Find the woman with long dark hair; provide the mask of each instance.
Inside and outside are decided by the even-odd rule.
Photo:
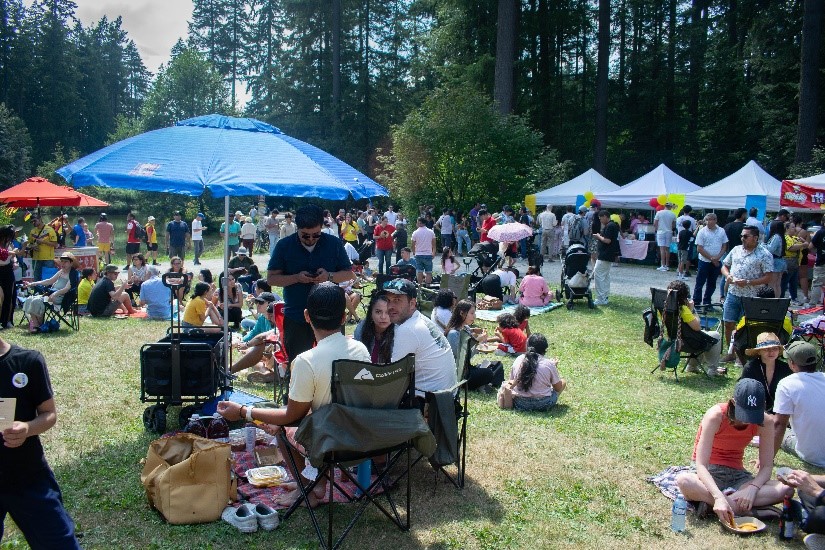
[[[548,346],[547,338],[542,333],[533,333],[527,341],[528,351],[514,360],[509,380],[516,381],[513,387],[513,405],[515,410],[528,411],[548,411],[557,403],[559,396],[566,387],[566,381],[562,379],[557,368],[558,359],[551,359],[544,356]]]
[[[467,332],[471,337],[471,354],[475,354],[475,345],[480,342],[487,342],[487,333],[482,329],[471,326],[475,320],[476,305],[470,300],[464,299],[456,304],[445,329],[445,334],[452,349],[456,361],[458,361],[460,353],[459,345],[461,332]],[[491,367],[480,367],[469,364],[467,375],[468,389],[473,390],[488,387],[490,391],[494,391],[500,386],[504,379],[504,370],[500,362],[490,363]]]
[[[767,249],[773,254],[773,268],[770,273],[772,277],[769,286],[774,289],[775,296],[781,297],[781,279],[787,264],[784,258],[786,250],[785,233],[786,232],[785,225],[782,221],[775,220],[770,223],[768,234],[765,241]]]
[[[14,264],[15,250],[12,244],[15,234],[14,225],[7,225],[0,228],[0,329],[9,328],[13,327],[13,317],[16,300],[14,282],[15,284],[14,269]]]
[[[238,329],[243,317],[242,313],[243,291],[240,284],[236,282],[232,274],[227,277],[221,276],[219,280],[218,291],[218,298],[219,302],[218,307],[221,312],[224,310],[223,304],[224,294],[224,283],[227,287],[227,316],[228,322]]]
[[[385,295],[378,295],[371,298],[366,317],[356,326],[353,337],[365,345],[370,353],[372,362],[378,364],[385,364],[391,362],[392,351],[394,339],[394,326],[390,320],[388,312],[388,301]]]
[[[716,340],[716,344],[710,349],[699,355],[698,362],[703,364],[706,368],[706,374],[711,377],[728,372],[725,368],[719,366],[721,351],[721,335],[716,331],[703,330],[696,314],[694,302],[690,297],[690,292],[686,283],[680,280],[673,280],[667,287],[668,292],[675,292],[682,323],[688,325],[692,330],[704,332]],[[695,360],[689,360],[686,372],[700,372]]]

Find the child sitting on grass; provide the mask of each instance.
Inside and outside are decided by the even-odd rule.
[[[81,272],[81,276],[82,278],[78,286],[77,295],[78,312],[80,315],[84,315],[88,314],[87,308],[89,296],[97,278],[97,272],[92,268],[84,268]]]
[[[526,353],[527,334],[519,328],[519,323],[513,314],[509,313],[503,313],[497,316],[498,327],[496,329],[496,336],[492,336],[488,338],[488,342],[499,342],[498,348],[495,353],[498,355],[503,355],[521,353]]]
[[[518,328],[525,333],[528,338],[531,334],[529,323],[529,319],[531,315],[531,311],[527,306],[519,304],[514,308],[513,315],[518,323],[519,323]]]

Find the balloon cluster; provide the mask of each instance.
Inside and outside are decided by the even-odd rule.
[[[601,206],[600,200],[596,199],[592,191],[588,191],[584,193],[585,203],[584,201],[583,206],[588,207],[588,208],[592,206],[598,208]]]
[[[657,211],[663,210],[666,203],[671,203],[675,204],[675,200],[670,197],[670,195],[662,194],[657,197],[651,198],[648,204]]]

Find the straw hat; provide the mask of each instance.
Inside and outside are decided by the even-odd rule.
[[[777,335],[770,332],[764,332],[758,335],[756,346],[753,348],[746,349],[745,354],[748,356],[757,356],[762,351],[773,349],[781,350],[783,347]]]

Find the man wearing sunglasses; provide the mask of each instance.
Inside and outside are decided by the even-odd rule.
[[[284,345],[287,356],[292,360],[299,354],[312,348],[315,338],[310,324],[305,320],[304,312],[309,294],[314,286],[323,282],[330,281],[337,284],[354,278],[352,265],[344,248],[342,239],[322,233],[324,218],[323,209],[316,205],[308,205],[298,209],[295,215],[296,233],[278,240],[269,262],[267,279],[270,285],[283,288],[284,307]]]
[[[773,256],[766,248],[759,245],[759,228],[752,226],[744,226],[741,234],[742,244],[734,247],[722,262],[721,273],[725,280],[728,289],[723,308],[723,320],[725,324],[725,341],[730,342],[731,335],[737,323],[744,314],[742,302],[742,297],[754,297],[761,286],[768,284],[773,266]],[[722,362],[731,362],[736,357],[732,352],[723,357]]]

